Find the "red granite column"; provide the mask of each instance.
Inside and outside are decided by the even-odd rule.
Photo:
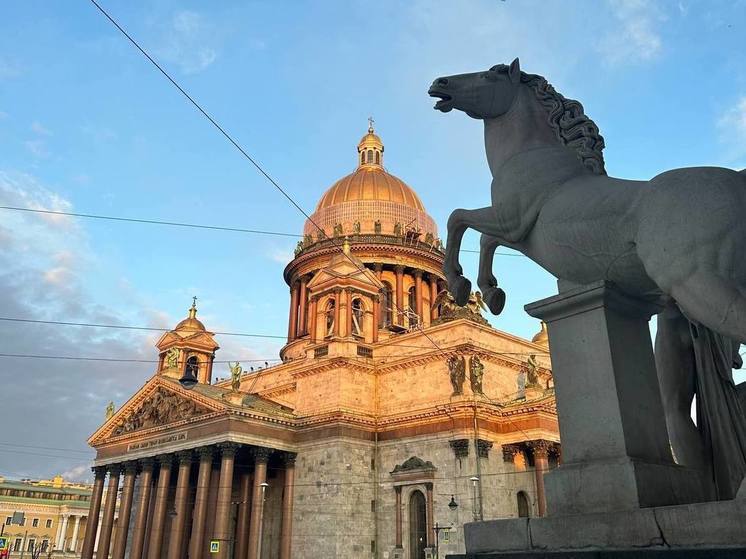
[[[255,465],[252,497],[251,516],[247,559],[259,559],[259,552],[261,540],[261,532],[264,503],[263,500],[263,489],[262,484],[266,483],[267,463],[272,450],[267,448],[254,448]]]
[[[380,322],[380,295],[373,295],[373,318],[372,339],[373,343],[379,342],[378,341]]]
[[[166,518],[167,504],[172,464],[172,455],[163,455],[158,457],[160,465],[158,476],[154,510],[150,530],[150,536],[148,546],[148,559],[160,559],[161,555],[165,523]]]
[[[404,266],[398,264],[395,268],[396,279],[395,298],[396,307],[395,312],[395,324],[399,325],[403,325],[403,317],[402,313],[403,305],[403,278]]]
[[[546,500],[544,482],[544,474],[548,467],[548,453],[550,442],[543,440],[538,440],[529,443],[533,451],[534,456],[535,476],[537,497],[538,513],[542,517],[546,515]]]
[[[182,546],[184,539],[184,533],[186,529],[187,505],[189,493],[189,480],[191,468],[192,455],[191,451],[183,451],[176,454],[179,462],[175,497],[174,504],[175,517],[172,519],[167,554],[167,559],[180,559],[184,555]]]
[[[129,559],[142,559],[144,545],[146,533],[146,527],[152,491],[152,478],[154,462],[152,458],[147,458],[140,461],[141,470],[139,496],[136,515],[132,541],[132,547],[129,555]]]
[[[220,544],[219,553],[213,554],[215,559],[228,559],[232,540],[231,527],[231,502],[233,483],[233,475],[235,455],[239,445],[227,442],[217,445],[221,452],[221,463],[216,508],[215,525],[212,539],[218,540]]]
[[[291,294],[289,318],[288,331],[288,343],[294,340],[296,336],[297,328],[298,293],[298,287],[297,282],[293,282],[290,290]]]
[[[122,495],[119,510],[119,518],[117,526],[117,530],[112,553],[112,559],[124,559],[130,520],[134,489],[135,480],[137,473],[137,462],[128,462],[124,464],[124,480],[122,490]]]
[[[192,559],[200,559],[202,556],[202,548],[204,543],[205,533],[205,527],[212,463],[213,451],[211,447],[203,447],[198,449],[199,459],[199,468],[193,514],[192,528],[189,549],[189,557]]]
[[[437,277],[430,273],[429,279],[430,293],[431,321],[437,319],[438,315],[437,308],[434,307],[434,303],[436,299],[438,294],[437,283]]]
[[[280,559],[291,559],[292,545],[292,529],[293,511],[294,489],[294,473],[296,453],[286,453],[284,457],[285,467],[285,475],[283,492],[282,509],[281,541],[280,546]]]
[[[310,338],[311,342],[316,342],[317,336],[317,326],[318,304],[318,298],[315,296],[311,296],[310,300],[309,321],[309,330]]]
[[[350,338],[353,334],[352,319],[352,296],[353,298],[352,290],[348,288],[345,291],[346,313],[346,317],[345,321],[346,323],[345,336]]]
[[[111,539],[114,521],[120,476],[120,465],[113,465],[108,467],[109,474],[109,478],[100,535],[96,553],[97,558],[107,558],[109,555]]]
[[[95,477],[94,485],[90,503],[86,529],[81,555],[81,559],[92,559],[95,541],[95,537],[97,532],[106,471],[105,467],[95,467],[91,469],[93,470]]]
[[[307,309],[307,283],[308,279],[306,275],[300,278],[299,307],[299,315],[297,336],[299,337],[307,333],[306,313]]]
[[[334,320],[333,331],[333,335],[336,337],[340,336],[341,329],[340,331],[341,301],[341,289],[338,288],[334,290],[335,295]]]
[[[395,495],[396,499],[395,512],[396,523],[395,530],[395,547],[402,548],[402,501],[401,497],[402,487],[397,485],[394,489],[395,489]]]
[[[415,283],[416,309],[415,309],[418,316],[418,323],[424,326],[423,303],[423,296],[422,271],[416,269],[414,273]]]
[[[425,483],[426,491],[426,518],[427,540],[428,547],[434,547],[435,543],[434,542],[433,519],[434,514],[433,491],[433,482]]]
[[[243,470],[239,476],[239,500],[236,523],[236,541],[234,551],[234,559],[245,559],[247,547],[250,513],[251,485],[251,473],[247,470]]]

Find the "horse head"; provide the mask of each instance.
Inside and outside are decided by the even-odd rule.
[[[501,64],[492,67],[488,71],[455,75],[437,78],[428,91],[429,95],[441,99],[433,106],[437,110],[448,112],[454,108],[464,112],[471,117],[477,119],[490,119],[498,117],[506,113],[510,108],[517,94],[521,79],[521,74],[519,61],[517,57],[509,66]]]

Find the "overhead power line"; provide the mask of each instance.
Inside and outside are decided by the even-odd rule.
[[[293,233],[225,226],[170,221],[157,219],[134,218],[86,213],[70,212],[44,209],[13,206],[0,206],[0,209],[4,210],[82,218],[141,224],[156,225],[197,229],[213,230],[218,231],[283,237],[301,239],[303,235]],[[514,253],[496,252],[495,256],[526,257],[520,253]],[[460,252],[480,254],[480,250],[461,249]]]

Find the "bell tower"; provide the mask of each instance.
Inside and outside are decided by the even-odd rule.
[[[192,305],[189,309],[187,318],[183,320],[172,330],[163,334],[156,344],[159,354],[159,359],[157,373],[166,375],[177,379],[187,374],[196,378],[199,383],[210,384],[212,379],[212,371],[215,354],[219,347],[214,338],[214,333],[207,331],[201,320],[197,319],[196,297],[194,297]]]

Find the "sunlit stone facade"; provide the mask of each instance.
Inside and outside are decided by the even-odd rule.
[[[324,193],[283,276],[290,288],[287,343],[281,351],[282,363],[217,383],[212,381],[213,361],[219,344],[190,308],[189,317],[158,341],[159,368],[145,386],[96,432],[88,442],[97,449],[97,482],[91,508],[103,493],[107,470],[121,468],[123,479],[119,526],[127,526],[128,537],[114,541],[109,549],[113,558],[172,559],[203,557],[246,559],[267,558],[424,558],[426,553],[445,555],[464,550],[461,526],[470,520],[543,514],[543,471],[558,464],[560,450],[546,334],[542,332],[531,342],[492,328],[480,314],[478,299],[459,309],[444,295],[443,252],[436,226],[416,192],[383,167],[384,144],[371,128],[357,146],[357,169]],[[199,381],[189,391],[177,381],[187,373]],[[209,555],[210,541],[218,542],[219,552]],[[93,554],[89,542],[82,555],[87,559]]]

